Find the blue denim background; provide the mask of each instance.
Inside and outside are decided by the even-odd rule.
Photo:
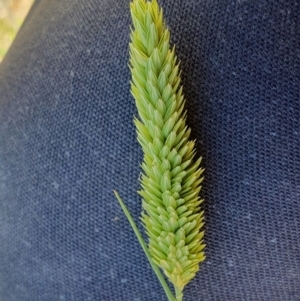
[[[51,0],[39,0],[35,4],[7,56],[0,66],[0,301],[7,301],[128,301],[167,300],[112,192],[118,190],[137,222],[141,211],[141,203],[137,194],[142,152],[138,144],[132,119],[136,111],[129,89],[130,74],[127,66],[130,16],[128,0]],[[202,194],[205,199],[206,229],[207,258],[196,277],[185,289],[185,301],[300,301],[300,295],[300,80],[300,5],[298,0],[258,1],[236,0],[201,0],[181,1],[161,0],[167,24],[182,64],[184,89],[187,100],[188,120],[206,171]]]

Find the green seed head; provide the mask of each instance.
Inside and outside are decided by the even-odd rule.
[[[144,153],[143,174],[141,181],[142,190],[139,192],[143,199],[143,210],[142,218],[149,240],[149,249],[155,263],[164,270],[165,274],[177,289],[181,290],[195,275],[199,268],[199,263],[205,259],[204,253],[203,234],[201,230],[203,223],[203,213],[200,208],[199,194],[202,180],[203,169],[199,167],[201,159],[194,161],[194,142],[189,140],[190,130],[186,125],[186,113],[184,109],[184,98],[180,81],[180,71],[175,52],[175,47],[170,48],[170,33],[163,22],[163,13],[155,0],[148,2],[144,0],[133,0],[130,5],[133,27],[131,31],[130,54],[130,64],[132,76],[131,91],[136,103],[140,119],[135,119],[138,140],[142,147]]]

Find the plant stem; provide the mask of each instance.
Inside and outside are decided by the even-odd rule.
[[[130,213],[122,200],[119,195],[115,190],[114,193],[120,204],[120,205],[129,221],[129,222],[135,233],[141,246],[145,253],[147,257],[152,268],[161,284],[167,296],[169,301],[175,301],[179,300],[181,301],[183,299],[175,299],[163,276],[160,271],[158,266],[154,263],[151,257],[151,255],[145,242],[141,235],[141,234],[136,225]]]
[[[183,294],[181,289],[176,286],[175,285],[176,300],[177,301],[182,301],[183,297]]]

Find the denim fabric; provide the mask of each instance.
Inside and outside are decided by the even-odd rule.
[[[113,193],[113,189],[118,190],[138,224],[142,202],[137,194],[142,152],[137,142],[133,120],[136,110],[130,91],[130,74],[127,66],[130,18],[128,0],[50,0],[40,0],[35,4],[7,56],[0,66],[0,301],[136,301],[167,300]],[[206,170],[202,193],[206,218],[206,260],[201,266],[201,270],[184,291],[185,301],[300,301],[300,21],[298,0],[259,1],[235,0],[160,0],[181,63],[189,126]]]

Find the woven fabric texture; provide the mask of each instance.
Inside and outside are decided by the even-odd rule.
[[[137,222],[141,211],[141,201],[137,194],[143,152],[137,143],[133,117],[137,112],[130,94],[128,54],[130,16],[128,0],[76,0],[54,1],[39,0],[35,4],[8,54],[0,66],[0,301],[136,301],[167,300],[113,193],[117,189]],[[206,259],[195,279],[184,290],[185,301],[300,301],[300,67],[300,5],[298,0],[258,1],[236,0],[200,0],[182,1],[160,0],[181,63],[185,96],[187,100],[188,124],[192,129],[192,138],[197,139],[198,154],[202,155],[205,174],[202,193],[206,220],[205,227]]]

